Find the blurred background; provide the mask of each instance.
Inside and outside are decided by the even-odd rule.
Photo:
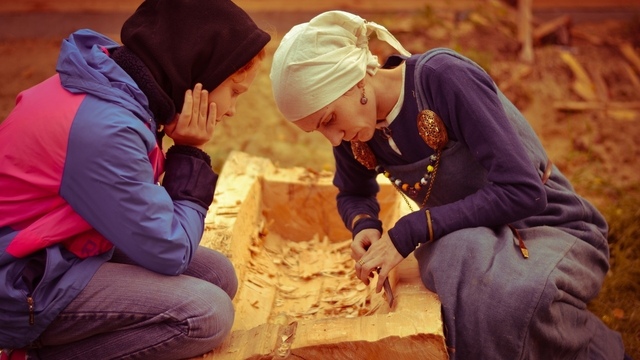
[[[237,150],[271,159],[278,167],[303,167],[316,171],[334,169],[330,143],[318,134],[302,132],[282,118],[275,107],[268,76],[272,55],[282,36],[295,24],[307,21],[319,12],[336,9],[349,11],[388,27],[409,51],[416,53],[440,46],[453,48],[474,60],[492,75],[499,87],[525,115],[539,135],[553,161],[572,181],[576,189],[600,209],[610,223],[611,269],[600,296],[588,306],[611,327],[622,333],[629,354],[640,360],[640,178],[637,159],[640,154],[640,0],[496,0],[393,0],[333,0],[311,1],[271,0],[236,0],[273,39],[267,47],[268,56],[252,88],[239,99],[237,115],[220,123],[207,151],[212,156],[215,170],[220,171],[230,151]],[[9,114],[19,92],[53,75],[60,42],[70,33],[81,28],[91,28],[119,41],[120,26],[142,1],[138,0],[19,0],[0,0],[0,122]],[[383,61],[391,50],[372,39],[372,49]]]

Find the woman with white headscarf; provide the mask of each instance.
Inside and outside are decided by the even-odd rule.
[[[412,252],[417,257],[423,283],[441,299],[448,348],[452,359],[620,359],[625,356],[620,335],[608,328],[585,307],[598,294],[608,267],[607,223],[595,207],[576,193],[564,175],[551,162],[529,123],[477,64],[457,53],[443,47],[411,56],[384,27],[347,12],[329,11],[289,30],[274,54],[271,77],[276,104],[284,117],[306,132],[319,131],[334,145],[338,211],[353,235],[352,253],[358,278],[368,284],[371,271],[379,269],[378,292],[391,269]],[[413,208],[389,230],[383,232],[376,195],[379,189],[376,175],[385,174]],[[401,55],[390,57],[382,68],[367,46],[371,34],[395,48]]]

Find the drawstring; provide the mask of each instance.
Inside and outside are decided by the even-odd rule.
[[[516,228],[509,224],[508,225],[511,230],[513,234],[518,240],[520,250],[524,258],[527,259],[529,256],[529,252],[521,236]],[[550,177],[552,170],[552,161],[548,158],[543,175],[541,179],[544,186]]]
[[[545,168],[545,170],[541,179],[542,180],[542,184],[544,185],[550,177],[552,170],[552,163],[550,159],[548,159]]]
[[[524,258],[527,259],[529,256],[529,252],[525,245],[523,240],[518,231],[516,228],[509,224],[510,225],[508,225],[515,237],[518,239],[519,245],[520,250]]]

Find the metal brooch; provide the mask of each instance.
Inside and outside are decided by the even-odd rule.
[[[355,159],[370,170],[376,169],[377,162],[376,158],[369,146],[365,143],[356,140],[350,142],[352,151]]]
[[[420,112],[417,118],[417,122],[418,132],[427,145],[436,151],[442,150],[448,141],[448,136],[445,125],[439,116],[433,111],[427,109]]]

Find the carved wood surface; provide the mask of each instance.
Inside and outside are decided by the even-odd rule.
[[[304,168],[278,169],[269,160],[232,151],[220,175],[213,203],[206,218],[206,229],[202,244],[228,254],[237,269],[240,285],[235,299],[236,317],[231,334],[219,348],[203,357],[213,359],[415,359],[447,359],[439,301],[436,295],[425,289],[419,277],[416,260],[411,255],[392,271],[390,277],[395,299],[391,308],[381,293],[375,293],[375,279],[367,287],[354,276],[354,263],[350,256],[350,234],[344,227],[335,207],[336,190],[331,183],[332,173],[317,173]],[[381,219],[390,227],[403,211],[403,202],[390,184],[381,181]]]

